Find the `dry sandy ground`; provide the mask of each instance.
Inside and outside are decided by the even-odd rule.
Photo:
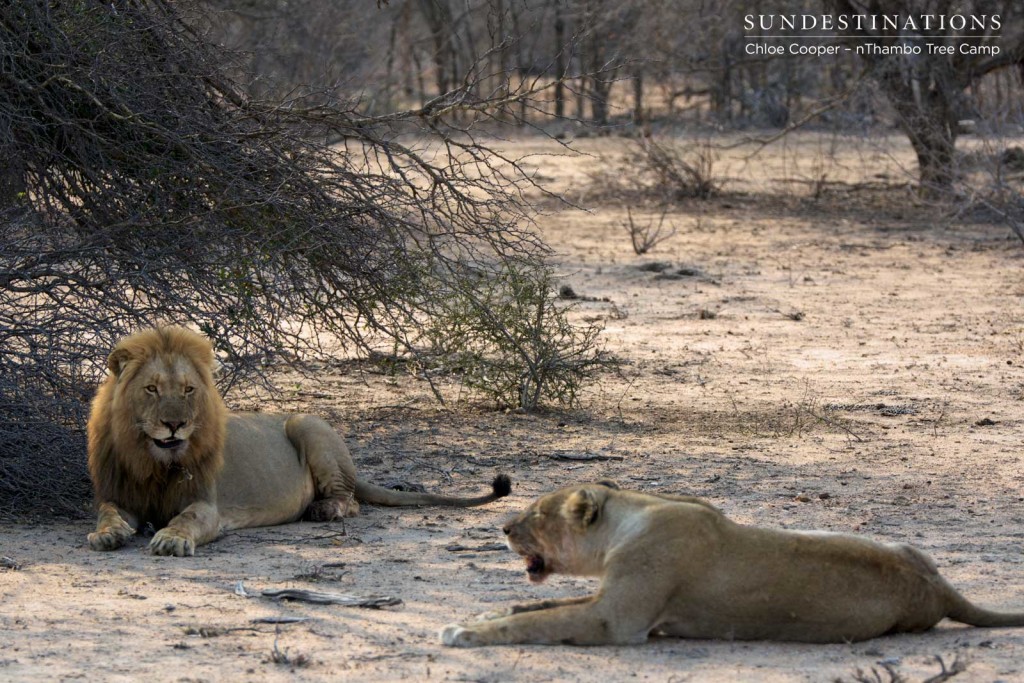
[[[347,436],[363,475],[380,482],[403,478],[455,493],[481,490],[498,470],[513,475],[514,495],[489,507],[467,511],[371,508],[343,525],[306,523],[230,533],[188,559],[151,557],[142,538],[119,552],[100,554],[85,549],[88,522],[0,528],[0,553],[21,566],[0,571],[0,680],[233,681],[237,680],[676,681],[830,681],[927,679],[958,660],[968,666],[957,681],[1024,681],[1024,629],[974,629],[946,623],[932,632],[839,646],[656,639],[642,647],[513,647],[460,650],[441,648],[436,632],[445,624],[514,601],[591,591],[591,581],[556,577],[539,588],[526,583],[521,560],[495,546],[501,521],[537,495],[560,485],[609,477],[633,488],[702,494],[742,523],[850,532],[919,545],[935,558],[946,576],[970,597],[992,607],[1024,609],[1024,468],[1019,445],[1024,415],[1024,250],[1001,228],[951,220],[898,191],[782,199],[748,192],[773,190],[767,180],[838,177],[874,153],[871,169],[897,179],[906,146],[897,138],[852,160],[823,160],[818,151],[829,144],[810,136],[748,162],[720,163],[734,193],[707,203],[678,207],[669,217],[680,232],[649,255],[636,258],[621,227],[626,207],[605,202],[589,179],[600,158],[533,159],[540,174],[594,211],[551,210],[539,228],[561,255],[567,282],[582,297],[577,316],[604,324],[607,346],[628,363],[621,376],[608,375],[587,394],[583,411],[529,415],[496,413],[470,404],[445,413],[432,402],[422,382],[361,371],[329,372],[319,387],[298,382],[277,408],[311,410],[328,418]],[[274,602],[259,592],[280,587],[396,596],[403,604],[378,610]],[[583,149],[609,156],[623,151],[623,140],[584,140]],[[308,620],[277,626],[253,620],[283,615]],[[558,459],[567,454],[601,456],[583,463]],[[637,268],[657,261],[672,265],[660,273]],[[645,220],[657,212],[637,206],[634,215]],[[798,182],[788,192],[809,194]]]

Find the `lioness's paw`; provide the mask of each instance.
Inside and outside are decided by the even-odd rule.
[[[154,536],[149,545],[150,551],[156,555],[185,557],[184,556],[194,556],[195,546],[194,540],[168,527],[160,530]]]
[[[450,624],[442,629],[440,636],[443,644],[447,646],[456,647],[472,647],[484,644],[479,638],[478,633],[467,626],[458,624]]]
[[[109,527],[88,534],[87,538],[90,549],[97,551],[107,551],[114,550],[123,546],[136,531],[125,523],[121,525],[114,527]]]
[[[510,616],[515,613],[514,608],[512,607],[506,607],[478,614],[474,617],[473,621],[489,621]]]

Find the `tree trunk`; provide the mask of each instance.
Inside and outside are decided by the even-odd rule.
[[[595,124],[604,126],[608,124],[609,110],[608,99],[612,83],[611,79],[597,78],[592,78],[591,101],[592,119]]]
[[[919,166],[919,188],[922,195],[937,198],[948,195],[952,192],[955,178],[954,166],[955,152],[955,135],[952,131],[935,130],[931,131],[907,132],[915,150]]]
[[[561,119],[565,114],[565,90],[562,80],[566,74],[565,43],[564,44],[565,25],[561,10],[561,0],[554,0],[554,29],[555,75],[557,79],[554,92],[555,106],[555,117]]]
[[[903,77],[896,63],[880,64],[879,82],[883,91],[897,113],[899,125],[911,142],[919,164],[919,187],[922,195],[935,198],[950,195],[955,178],[954,166],[957,125],[954,105],[949,98],[958,94],[960,90],[952,91],[935,70],[929,70],[926,78],[917,79],[917,88]]]
[[[595,35],[592,34],[588,40],[589,46],[588,54],[590,62],[590,70],[592,74],[590,78],[591,88],[589,92],[591,104],[592,121],[598,125],[604,126],[608,124],[609,112],[609,97],[614,78],[614,72],[602,71],[608,67],[602,63],[603,52]]]
[[[433,45],[433,58],[435,69],[435,80],[439,96],[448,91],[449,87],[448,67],[451,55],[451,37],[448,33],[452,30],[451,13],[446,0],[420,0],[419,7],[430,31]],[[453,72],[450,77],[456,78]]]
[[[638,69],[634,72],[633,79],[633,93],[634,97],[633,118],[634,125],[638,127],[643,126],[645,119],[643,105],[643,74],[642,70]]]

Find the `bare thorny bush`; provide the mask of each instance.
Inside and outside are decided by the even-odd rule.
[[[709,199],[720,191],[720,182],[714,175],[715,153],[709,144],[702,144],[682,149],[670,141],[660,142],[651,137],[639,138],[634,163],[641,171],[653,190],[661,194],[669,201],[678,201],[686,199]]]
[[[635,139],[631,151],[619,160],[604,160],[603,170],[591,176],[591,189],[606,200],[644,202],[655,202],[664,206],[693,199],[706,200],[720,194],[724,180],[714,171],[718,155],[713,145],[708,141],[688,142],[676,142],[665,138],[657,139],[653,136],[642,136]]]
[[[630,238],[634,253],[639,256],[645,254],[662,242],[672,237],[677,233],[677,228],[671,224],[666,232],[664,224],[668,209],[662,211],[656,225],[652,220],[642,224],[634,221],[631,208],[627,206],[627,222],[621,225]]]
[[[195,326],[213,339],[227,369],[221,381],[226,389],[272,362],[296,362],[336,353],[366,354],[382,347],[436,366],[458,366],[470,385],[501,404],[535,408],[541,401],[575,401],[577,387],[602,360],[593,329],[574,329],[553,302],[546,248],[529,229],[528,206],[521,192],[529,181],[514,161],[488,149],[470,135],[474,123],[490,114],[497,101],[468,100],[465,87],[442,94],[419,109],[376,116],[361,115],[359,103],[298,96],[289,101],[261,101],[247,95],[233,78],[225,56],[202,38],[201,17],[185,5],[158,0],[119,0],[113,3],[7,3],[0,7],[0,150],[9,166],[0,175],[0,444],[0,513],[42,507],[78,510],[85,485],[82,431],[90,396],[116,339],[141,327],[170,322]],[[497,96],[502,103],[532,97],[529,82]],[[417,148],[404,142],[412,132],[433,134],[434,144]],[[345,142],[328,148],[326,138]]]

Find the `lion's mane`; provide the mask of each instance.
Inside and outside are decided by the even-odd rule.
[[[180,501],[206,497],[213,489],[214,480],[223,463],[223,449],[228,412],[215,386],[213,375],[215,363],[212,345],[204,338],[176,326],[144,331],[123,340],[115,347],[108,360],[109,373],[94,398],[88,428],[88,464],[97,499],[109,501],[139,513],[141,518],[160,527],[181,510]],[[158,462],[147,453],[147,436],[139,429],[141,401],[136,400],[149,380],[143,374],[152,359],[160,357],[174,361],[183,358],[193,365],[201,380],[194,405],[197,428],[181,461],[171,466]]]

